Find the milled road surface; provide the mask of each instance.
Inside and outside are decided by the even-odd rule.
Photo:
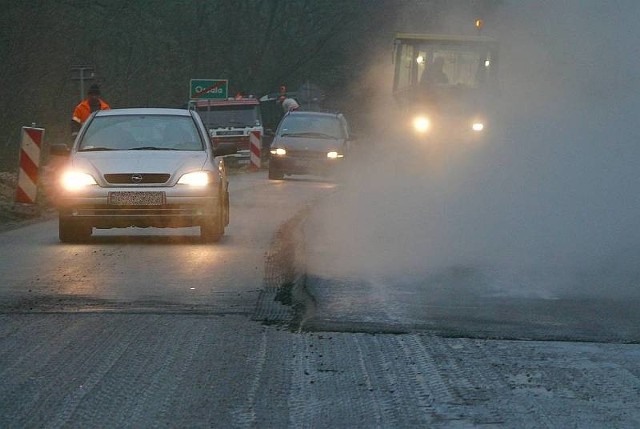
[[[57,244],[55,222],[33,225],[0,234],[0,264],[2,312],[0,316],[0,427],[431,427],[455,428],[472,427],[564,428],[569,427],[634,427],[640,425],[640,347],[636,344],[614,344],[492,340],[441,337],[427,330],[402,335],[343,332],[292,332],[288,323],[259,323],[255,301],[265,300],[265,291],[273,288],[272,254],[293,258],[278,241],[291,239],[302,226],[292,222],[276,235],[276,230],[314,198],[337,191],[334,186],[312,181],[269,182],[259,173],[235,180],[232,189],[232,226],[221,244],[204,246],[196,242],[197,231],[178,231],[179,237],[149,235],[150,230],[131,234],[111,230],[85,245]],[[372,308],[360,315],[383,327],[387,321]],[[307,257],[318,253],[307,239]],[[305,316],[313,319],[313,305]],[[359,294],[366,295],[371,291],[361,287]],[[294,288],[300,297],[300,283]]]
[[[620,428],[637,427],[640,422],[638,394],[640,371],[640,351],[639,346],[585,343],[491,341],[441,337],[425,334],[293,333],[274,326],[264,326],[239,315],[93,314],[28,314],[0,316],[0,426],[5,427],[353,427],[458,427],[559,428],[573,427]]]

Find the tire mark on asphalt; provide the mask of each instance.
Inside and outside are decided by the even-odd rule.
[[[41,377],[49,378],[38,394],[33,396],[36,405],[25,410],[28,414],[25,426],[38,426],[46,424],[47,427],[61,427],[70,422],[78,406],[93,390],[116,363],[130,345],[130,338],[138,334],[141,328],[136,330],[115,328],[111,325],[104,324],[100,317],[92,320],[86,320],[81,323],[73,323],[62,338],[80,339],[80,341],[68,342],[60,353],[42,361],[47,363],[38,374],[45,374]],[[90,338],[76,333],[80,328],[92,334]],[[58,392],[68,392],[62,396],[57,395]],[[24,392],[20,392],[20,396],[25,397]],[[47,413],[54,413],[50,417]]]
[[[407,358],[403,345],[405,336],[374,335],[373,340],[379,355],[380,366],[392,404],[393,413],[390,417],[389,422],[395,422],[404,427],[413,427],[428,426],[432,424],[435,413],[431,403],[424,399],[424,395],[415,396],[415,373],[407,370],[412,366]]]
[[[171,330],[171,336],[162,342],[163,349],[159,355],[160,359],[151,379],[138,401],[134,401],[135,405],[131,411],[132,418],[119,423],[124,427],[144,427],[152,418],[160,422],[169,422],[173,421],[171,413],[171,402],[176,397],[175,393],[177,388],[182,385],[186,374],[196,355],[201,348],[204,336],[208,328],[202,324],[195,326],[187,320],[183,320],[178,323],[179,329]]]
[[[257,423],[256,418],[256,395],[260,386],[266,362],[267,344],[267,333],[264,329],[261,334],[260,344],[256,355],[247,359],[248,366],[255,369],[250,382],[245,404],[233,410],[231,413],[234,419],[234,424],[238,424],[242,427],[255,427]]]
[[[406,381],[413,384],[412,389],[416,392],[420,407],[424,409],[432,409],[438,414],[445,414],[446,410],[442,405],[459,404],[461,400],[454,395],[444,381],[441,375],[441,370],[436,364],[434,356],[417,335],[408,335],[400,337],[395,337],[398,344],[398,349],[402,351],[404,355],[404,366],[407,370],[408,377]],[[430,342],[441,341],[435,337],[430,337]]]
[[[289,418],[289,423],[291,427],[301,427],[308,426],[310,409],[315,411],[319,406],[314,400],[312,393],[308,387],[309,380],[307,376],[309,373],[309,361],[306,352],[310,343],[309,336],[303,334],[296,337],[294,352],[292,359],[292,372],[291,387],[288,398]]]
[[[381,424],[383,411],[380,406],[379,402],[376,397],[376,393],[374,387],[374,382],[368,370],[360,339],[360,336],[355,336],[354,341],[357,352],[357,359],[361,373],[361,376],[367,389],[366,395],[369,399],[369,403],[373,404],[371,411],[373,419],[373,422],[378,428]]]

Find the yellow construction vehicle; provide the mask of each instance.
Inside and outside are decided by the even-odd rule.
[[[397,33],[395,37],[393,61],[394,66],[393,95],[400,112],[400,125],[412,135],[420,140],[463,141],[483,139],[495,124],[498,89],[497,67],[498,63],[498,42],[494,39],[482,36],[445,35]],[[483,21],[478,20],[476,26],[480,29]]]

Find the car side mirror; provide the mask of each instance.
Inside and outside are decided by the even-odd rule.
[[[69,156],[70,152],[70,148],[65,144],[54,144],[50,146],[50,154],[56,156]]]

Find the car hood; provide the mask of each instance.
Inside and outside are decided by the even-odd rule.
[[[344,139],[324,138],[296,137],[290,137],[287,136],[283,137],[279,137],[272,145],[272,147],[279,147],[287,150],[320,152],[337,151],[341,150],[344,143]]]
[[[205,167],[208,157],[206,152],[202,151],[195,152],[179,151],[150,151],[143,150],[137,151],[89,152],[78,152],[73,155],[72,167],[77,170],[81,170],[92,174],[97,181],[105,174],[132,173],[163,173],[170,174],[173,178],[178,177],[187,172],[201,170]]]

